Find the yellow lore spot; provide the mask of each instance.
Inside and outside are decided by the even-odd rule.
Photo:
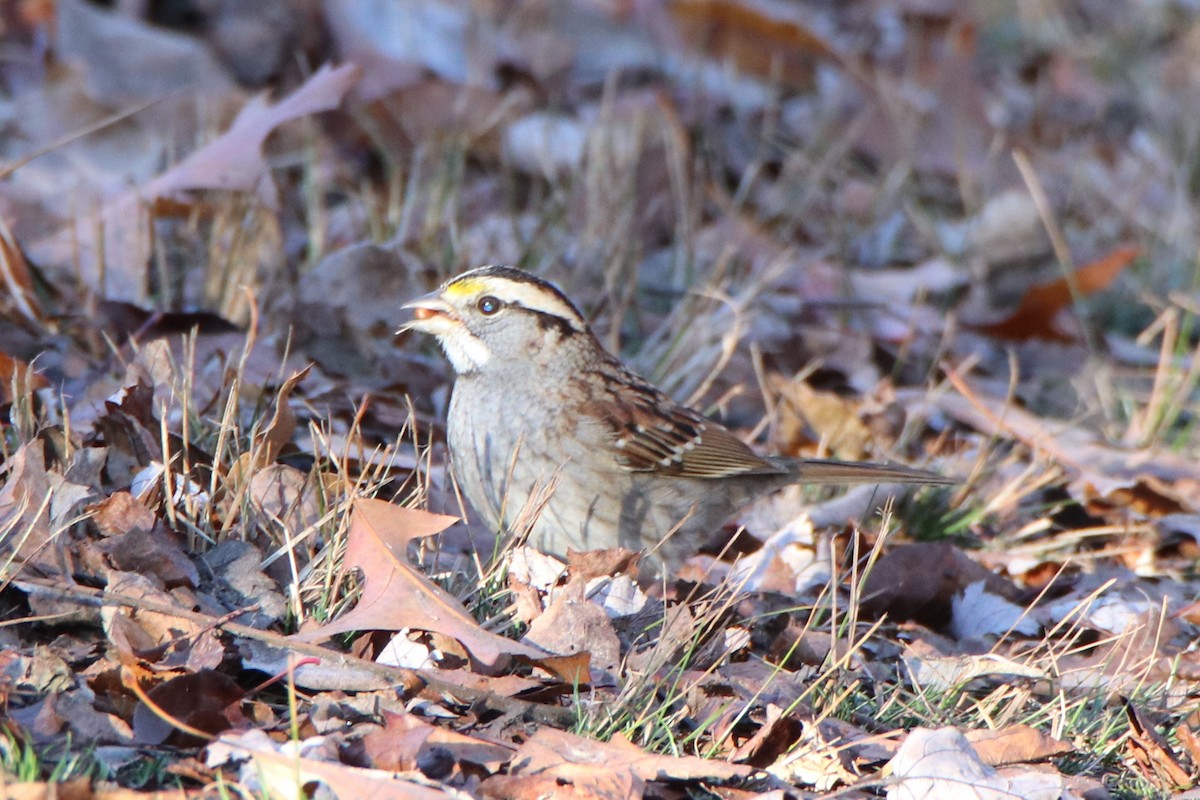
[[[482,291],[485,287],[484,282],[477,279],[466,279],[453,282],[446,286],[444,293],[450,296],[468,296],[476,294]]]

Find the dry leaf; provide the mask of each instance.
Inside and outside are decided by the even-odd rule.
[[[242,734],[226,734],[207,748],[207,758],[210,765],[245,762],[239,780],[253,791],[272,797],[300,798],[297,787],[315,783],[323,784],[338,798],[371,798],[375,800],[465,800],[464,795],[452,789],[430,782],[419,773],[400,775],[390,771],[365,769],[276,750],[281,748],[258,729]]]
[[[273,526],[281,527],[295,537],[311,529],[318,524],[325,510],[322,505],[323,495],[314,475],[299,470],[286,464],[273,464],[252,471],[246,495],[265,520],[254,520],[260,524],[268,522]],[[291,551],[302,566],[310,556],[305,543],[297,541]]]
[[[584,653],[590,654],[590,665],[600,671],[615,674],[621,657],[620,643],[607,614],[603,609],[585,598],[582,583],[559,593],[542,614],[534,619],[522,640],[556,655],[578,655]]]
[[[522,798],[550,792],[562,793],[567,790],[573,798],[608,798],[641,796],[646,782],[656,780],[701,780],[722,782],[751,776],[753,768],[721,761],[689,757],[662,756],[644,751],[618,734],[610,742],[602,743],[559,730],[543,727],[524,743],[513,757],[508,776],[493,776],[481,783],[480,792],[486,798]]]
[[[214,735],[247,722],[238,705],[246,694],[232,678],[210,669],[203,669],[195,673],[181,675],[159,683],[146,693],[151,702],[170,718],[192,728]],[[205,742],[181,730],[144,703],[139,702],[133,713],[133,731],[138,743],[157,745],[166,744],[182,747],[193,747]]]
[[[112,792],[93,792],[91,776],[83,776],[62,781],[18,783],[8,783],[5,787],[5,800],[138,800],[145,794],[133,790],[117,789]],[[185,790],[163,792],[162,800],[186,800]]]
[[[485,741],[432,725],[411,714],[400,715],[384,711],[384,727],[363,737],[362,742],[368,766],[378,769],[402,771],[417,769],[436,751],[437,757],[447,753],[457,762],[468,762],[486,768],[488,772],[495,772],[513,757],[513,749],[503,745]]]
[[[208,590],[230,610],[238,609],[245,611],[238,616],[238,622],[254,627],[266,628],[281,619],[287,611],[287,605],[276,581],[264,572],[262,553],[251,543],[237,539],[227,539],[203,554],[201,562],[213,581]]]
[[[113,567],[120,572],[132,572],[155,577],[164,589],[173,589],[179,587],[195,588],[200,584],[199,574],[194,564],[185,553],[179,536],[161,524],[146,532],[129,532],[110,537],[99,543],[97,549],[107,555]]]
[[[765,769],[790,750],[802,733],[802,723],[796,714],[784,714],[783,709],[772,703],[767,703],[765,713],[765,718],[754,735],[739,745],[730,756],[730,760]]]
[[[818,391],[802,381],[788,380],[773,374],[769,383],[771,389],[779,393],[778,420],[775,436],[782,452],[795,453],[814,438],[833,457],[852,460],[864,458],[872,448],[874,435],[858,415],[861,403],[844,398],[832,392]]]
[[[776,81],[787,87],[806,90],[811,87],[816,59],[835,59],[835,54],[827,42],[807,25],[800,7],[781,3],[752,3],[745,0],[673,0],[667,6],[679,29],[679,44],[717,62],[732,63],[740,70],[765,80]]]
[[[149,465],[159,462],[162,457],[162,448],[159,424],[154,412],[154,387],[140,374],[136,380],[125,385],[104,402],[105,413],[94,422],[107,448],[106,470],[112,483],[118,488],[130,488],[136,474]]]
[[[990,636],[999,637],[1011,633],[1035,638],[1040,633],[1040,626],[1028,613],[1024,606],[1011,602],[995,593],[988,591],[984,581],[980,580],[968,585],[953,596],[950,631],[958,640],[979,639]]]
[[[234,85],[211,51],[199,40],[143,21],[130,13],[119,13],[82,0],[63,0],[57,4],[57,50],[60,58],[83,67],[86,74],[89,94],[101,102],[115,105],[136,100],[155,99],[185,90],[215,92],[228,91]]]
[[[380,500],[364,499],[355,502],[344,564],[362,570],[363,594],[353,609],[324,626],[302,631],[293,637],[300,641],[322,641],[338,634],[352,631],[420,629],[438,632],[458,640],[474,658],[488,668],[495,668],[502,657],[515,655],[536,660],[546,655],[543,651],[490,633],[481,628],[454,597],[433,583],[407,561],[406,548],[411,540],[440,532],[454,522],[456,518],[396,506]]]
[[[42,375],[31,370],[30,364],[0,352],[0,403],[7,404],[14,402],[17,398],[50,386],[49,381]]]
[[[1071,278],[1067,277],[1029,288],[1017,309],[1004,319],[995,323],[969,326],[985,334],[1010,341],[1024,341],[1035,338],[1067,342],[1073,341],[1075,337],[1066,334],[1054,325],[1054,320],[1058,313],[1072,304],[1079,297],[1086,296],[1107,288],[1124,269],[1131,264],[1140,252],[1137,247],[1124,247],[1099,260],[1078,268]]]
[[[289,398],[296,385],[308,375],[312,365],[291,374],[278,389],[273,416],[266,426],[255,432],[251,449],[241,454],[230,466],[228,474],[228,493],[235,501],[239,501],[248,475],[250,481],[258,483],[254,499],[259,500],[259,508],[268,511],[295,513],[301,505],[303,493],[297,490],[305,485],[304,475],[292,476],[285,471],[274,470],[269,474],[264,474],[265,470],[277,460],[284,447],[292,442],[296,428],[296,417],[289,404]],[[287,479],[299,477],[299,485]],[[297,532],[304,529],[302,525],[291,529]],[[272,498],[272,489],[277,490]],[[286,514],[278,513],[281,518]]]
[[[1014,676],[1044,680],[1049,674],[1035,663],[1021,663],[997,654],[974,655],[968,654],[955,654],[945,655],[939,652],[929,643],[918,639],[907,645],[904,650],[903,661],[911,682],[915,685],[941,691],[954,690],[978,678],[990,677],[998,681],[1010,679]]]
[[[36,294],[31,273],[23,252],[5,221],[0,216],[0,287],[0,297],[5,298],[0,304],[8,316],[14,313],[40,328],[46,320]],[[5,384],[11,376],[11,369],[5,377]]]
[[[411,5],[403,3],[339,2],[325,6],[324,18],[337,49],[346,59],[363,65],[364,79],[356,89],[356,94],[369,101],[404,87],[418,83],[427,76],[434,75],[453,84],[469,83],[468,72],[474,66],[480,75],[492,69],[489,47],[469,47],[461,33],[472,24],[470,9],[452,2],[434,1]]]
[[[1125,700],[1126,716],[1130,726],[1130,735],[1126,742],[1125,752],[1138,766],[1143,778],[1163,791],[1178,791],[1188,789],[1196,785],[1196,773],[1185,768],[1164,736],[1159,733],[1147,715],[1130,700]]]
[[[623,575],[633,578],[637,577],[640,563],[645,553],[641,551],[633,551],[620,547],[616,548],[584,551],[567,550],[567,567],[570,582],[588,583],[595,578]]]
[[[837,786],[852,784],[858,776],[852,766],[851,755],[839,731],[832,726],[819,724],[809,720],[801,720],[800,733],[794,745],[786,755],[767,767],[769,773],[790,783],[811,786],[820,792],[827,792]]]
[[[1069,743],[1052,737],[1028,725],[1009,725],[997,730],[977,730],[967,731],[965,736],[983,762],[995,767],[1013,764],[1043,761],[1067,755],[1077,750]]]
[[[38,262],[60,265],[69,264],[97,291],[109,298],[143,304],[148,298],[144,270],[152,251],[150,215],[145,205],[161,197],[194,190],[255,191],[269,208],[278,208],[278,198],[262,148],[269,134],[283,122],[336,108],[358,79],[358,68],[349,64],[336,67],[324,66],[290,94],[272,105],[261,95],[245,105],[226,132],[188,156],[182,162],[139,187],[106,200],[99,211],[76,219],[64,230],[31,246],[31,253]],[[101,284],[101,275],[107,275],[106,285]]]
[[[72,690],[47,696],[37,716],[34,729],[35,735],[54,733],[65,730],[68,734],[96,745],[112,744],[123,745],[133,744],[132,731],[126,722],[116,715],[97,709],[97,696],[86,684]]]
[[[1078,472],[1068,485],[1072,495],[1082,500],[1113,496],[1121,490],[1128,490],[1152,476],[1160,485],[1200,486],[1200,467],[1195,459],[1165,450],[1122,448],[1110,445],[1095,433],[1079,426],[1065,426],[1053,420],[1041,418],[1021,408],[980,394],[956,373],[952,371],[947,374],[960,395],[945,393],[930,398],[934,406],[962,423],[988,435],[1017,439],[1035,451],[1049,456],[1058,464]],[[1163,497],[1146,484],[1127,497],[1160,509],[1178,507],[1181,497]]]
[[[1018,797],[1028,800],[1080,800],[1079,796],[1067,788],[1064,778],[1056,773],[1028,771],[1013,773],[1001,773],[981,761],[964,734],[950,727],[934,730],[919,728],[911,731],[890,764],[894,783],[888,790],[888,800],[959,800],[964,797],[964,788],[971,800],[1011,800]]]
[[[857,133],[857,144],[889,168],[905,162],[918,172],[941,176],[972,176],[987,169],[990,145],[995,133],[985,102],[986,90],[980,81],[976,55],[978,27],[970,8],[959,4],[936,42],[915,43],[917,65],[899,76],[878,68],[872,75],[867,114],[851,123],[851,129]]]
[[[0,528],[14,532],[5,541],[6,547],[14,547],[22,560],[36,557],[43,562],[50,555],[43,552],[50,542],[52,531],[48,512],[51,490],[45,463],[43,443],[38,440],[23,445],[4,463],[5,481],[0,490]]]
[[[170,672],[184,669],[192,672],[217,668],[225,658],[225,650],[217,631],[206,625],[173,614],[132,607],[123,602],[103,606],[101,615],[105,631],[123,663],[139,662],[157,672]],[[199,599],[185,590],[165,591],[146,576],[135,573],[121,573],[113,571],[108,576],[107,593],[121,596],[122,600],[137,598],[159,606],[176,607],[189,612],[199,605]]]
[[[324,65],[301,86],[274,104],[268,103],[264,94],[254,98],[241,110],[227,131],[187,157],[180,163],[142,187],[140,194],[144,200],[200,189],[258,192],[260,199],[270,207],[275,207],[278,201],[262,148],[269,134],[285,122],[337,108],[347,93],[358,81],[360,71],[352,63],[335,67]]]
[[[501,133],[520,115],[530,109],[531,97],[524,91],[499,92],[480,86],[463,85],[434,79],[427,79],[391,93],[368,105],[365,111],[373,115],[377,124],[390,135],[382,139],[384,143],[397,145],[396,154],[399,158],[413,144],[422,145],[440,140],[462,141],[477,155],[494,159],[499,153],[501,136],[509,137],[512,133]]]
[[[263,467],[276,461],[284,447],[292,441],[296,427],[296,419],[288,401],[296,385],[307,377],[311,370],[311,364],[289,376],[278,390],[273,418],[259,434],[256,440],[258,456],[257,467]]]
[[[101,501],[89,507],[87,511],[103,536],[114,536],[125,533],[133,533],[145,536],[149,534],[157,520],[154,514],[146,505],[126,491],[116,491]]]
[[[916,620],[929,627],[940,628],[951,621],[954,599],[970,585],[982,581],[990,592],[1004,599],[1015,600],[1019,593],[1015,586],[981,566],[949,542],[904,544],[884,554],[873,566],[865,578],[861,590],[863,612],[873,618],[887,614],[892,621]]]

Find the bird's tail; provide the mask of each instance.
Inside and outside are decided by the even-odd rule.
[[[928,471],[895,464],[852,462],[830,459],[778,459],[781,466],[785,466],[797,476],[798,482],[816,484],[842,485],[874,483],[953,485],[961,482],[956,479],[947,477]]]

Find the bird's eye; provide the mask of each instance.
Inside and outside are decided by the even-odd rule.
[[[492,315],[498,312],[501,307],[501,302],[496,298],[489,295],[479,299],[477,306],[480,312],[485,315]]]

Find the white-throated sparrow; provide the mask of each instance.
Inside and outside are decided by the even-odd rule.
[[[687,558],[743,504],[790,483],[955,483],[936,474],[901,466],[758,455],[727,429],[676,402],[633,373],[602,347],[577,309],[557,287],[513,267],[485,266],[459,275],[434,292],[403,305],[415,315],[402,329],[430,333],[438,339],[456,373],[447,422],[451,461],[459,484],[479,516],[497,529],[530,524],[530,544],[552,554],[608,547],[649,548],[670,565]]]

